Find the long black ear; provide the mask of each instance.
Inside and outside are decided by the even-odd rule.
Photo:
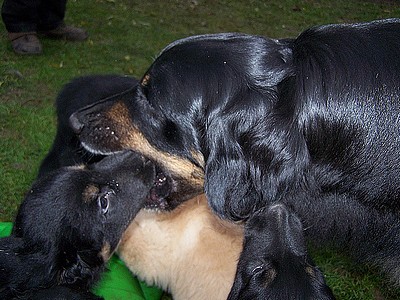
[[[257,189],[254,185],[255,180],[252,173],[251,167],[244,157],[232,158],[234,157],[226,157],[225,154],[219,155],[219,157],[214,159],[207,164],[206,169],[206,173],[205,190],[211,207],[219,216],[234,220],[240,220],[245,219],[262,204],[260,195],[258,195]]]
[[[263,206],[268,199],[273,199],[279,191],[280,184],[288,174],[285,162],[292,153],[293,147],[288,139],[287,131],[283,131],[282,116],[277,113],[277,108],[280,104],[280,100],[282,86],[287,84],[293,73],[292,55],[291,46],[292,40],[283,40],[279,41],[266,39],[257,49],[256,54],[250,52],[247,64],[248,70],[242,81],[246,82],[246,87],[236,90],[236,94],[230,95],[226,107],[220,109],[214,116],[210,117],[207,132],[207,149],[205,190],[211,206],[216,213],[223,217],[236,220],[246,219],[253,212]]]
[[[205,179],[205,190],[210,205],[215,212],[222,217],[228,218],[232,220],[245,220],[257,210],[279,199],[285,192],[289,188],[295,184],[300,184],[302,171],[308,163],[308,154],[307,149],[304,145],[304,139],[296,132],[290,133],[285,124],[277,124],[276,120],[267,123],[272,124],[275,128],[261,122],[241,132],[238,128],[234,130],[239,134],[229,133],[221,134],[218,138],[214,149],[206,162]],[[254,116],[248,116],[249,118],[262,119],[254,113]]]

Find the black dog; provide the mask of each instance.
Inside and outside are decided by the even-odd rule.
[[[240,257],[233,287],[227,300],[253,300],[257,299],[296,300],[328,300],[335,299],[330,289],[325,282],[324,275],[314,264],[307,252],[306,245],[303,234],[303,228],[299,219],[282,204],[274,204],[257,212],[247,221],[246,226],[243,251]]]
[[[136,78],[109,74],[111,75],[95,75],[80,77],[76,78],[65,86],[59,94],[56,100],[57,128],[57,132],[52,147],[40,166],[38,177],[64,166],[70,166],[83,163],[89,164],[100,160],[103,156],[90,153],[82,147],[76,135],[71,128],[69,124],[69,118],[72,113],[86,106],[93,104],[111,96],[115,96],[135,86],[138,82]]]
[[[123,232],[141,208],[154,187],[156,176],[155,166],[148,160],[134,153],[124,153],[107,157],[97,163],[87,167],[79,166],[60,169],[40,178],[33,186],[23,202],[17,215],[12,236],[0,239],[0,299],[54,299],[54,295],[70,299],[98,299],[87,290],[99,279],[107,261],[117,247]]]
[[[106,101],[72,115],[71,122],[85,147],[92,152],[105,154],[126,149],[134,149],[159,163],[174,183],[170,199],[184,199],[203,190],[203,184],[211,206],[218,215],[234,220],[247,219],[257,210],[276,201],[284,203],[298,215],[308,229],[306,233],[312,241],[333,243],[340,247],[346,247],[359,259],[378,266],[400,285],[400,221],[399,216],[400,198],[400,117],[400,18],[359,24],[331,25],[315,27],[305,31],[296,38],[276,40],[263,37],[238,34],[221,34],[190,37],[173,43],[163,50],[135,89],[111,101]]]

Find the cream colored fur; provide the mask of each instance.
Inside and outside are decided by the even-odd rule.
[[[221,220],[210,211],[205,196],[201,195],[184,203],[171,212],[155,212],[142,210],[137,216],[125,233],[119,248],[119,255],[133,273],[150,285],[156,285],[171,293],[175,300],[213,300],[226,299],[233,283],[238,259],[242,248],[243,230],[241,226]]]

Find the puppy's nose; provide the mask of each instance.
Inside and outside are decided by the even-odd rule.
[[[73,131],[77,134],[81,133],[82,130],[84,126],[82,122],[79,120],[78,115],[77,113],[73,113],[70,117],[69,120],[69,124]]]

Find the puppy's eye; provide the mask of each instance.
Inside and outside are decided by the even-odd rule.
[[[260,264],[262,265],[259,265],[254,268],[253,267],[252,274],[257,274],[263,271],[264,269],[264,264]]]
[[[254,264],[251,270],[253,270],[250,272],[254,275],[259,274],[263,272],[266,272],[274,268],[273,264],[271,262],[262,260],[262,261],[257,262],[257,264]]]
[[[257,278],[262,278],[265,284],[269,284],[276,278],[277,272],[273,265],[273,263],[267,261],[262,263],[261,263],[256,266],[252,269],[252,277]]]
[[[109,205],[110,203],[109,198],[112,193],[113,192],[108,192],[101,194],[98,198],[98,204],[100,208],[101,212],[101,214],[106,215],[109,209]]]

